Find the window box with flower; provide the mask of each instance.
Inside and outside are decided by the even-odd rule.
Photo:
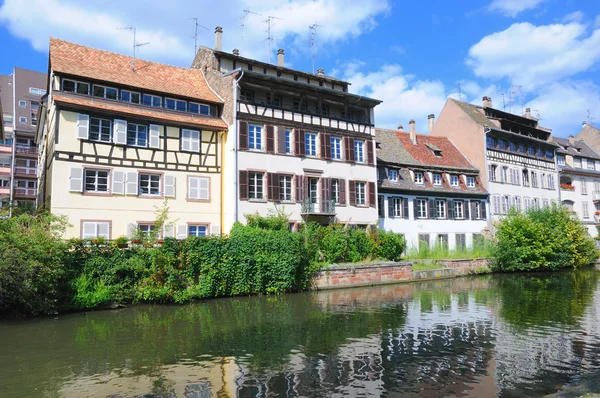
[[[561,190],[574,191],[575,189],[575,188],[573,185],[569,184],[562,183],[564,184],[560,184],[560,188]]]

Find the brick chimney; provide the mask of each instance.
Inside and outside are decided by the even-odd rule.
[[[325,73],[323,68],[319,68],[318,70],[317,68],[317,72],[316,75],[319,76],[325,76]]]
[[[410,139],[414,146],[415,145],[417,144],[416,133],[415,120],[413,119],[412,118],[409,122],[409,127]]]
[[[399,124],[397,128],[397,130],[402,131],[403,131],[403,125],[401,124]]]
[[[215,29],[215,49],[218,51],[222,51],[222,36],[223,28],[219,26],[218,25]]]
[[[284,51],[283,49],[279,49],[277,54],[278,66],[280,67],[284,67]]]
[[[530,108],[526,108],[525,111],[525,117],[527,118],[531,118],[531,112]]]
[[[431,134],[433,130],[435,122],[435,116],[434,114],[430,114],[429,116],[428,114],[428,130],[429,134]]]
[[[492,101],[491,97],[485,96],[483,98],[483,106],[484,108],[487,107],[491,108],[492,106]]]
[[[240,53],[239,49],[235,49],[232,51],[233,55],[239,56],[240,54]]]
[[[569,139],[568,137],[570,143],[573,144],[574,144],[575,140],[575,137],[573,135],[569,135]]]

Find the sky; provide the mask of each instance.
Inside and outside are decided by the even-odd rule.
[[[376,126],[393,128],[415,118],[418,132],[427,132],[427,114],[438,115],[449,96],[480,105],[482,96],[491,96],[494,107],[520,115],[528,106],[543,126],[552,128],[555,136],[566,137],[579,131],[583,120],[600,126],[600,0],[433,0],[423,1],[363,0],[167,0],[1,0],[0,5],[0,41],[4,55],[0,59],[0,74],[10,74],[14,66],[45,72],[48,68],[48,43],[51,36],[93,47],[126,54],[132,54],[133,33],[125,27],[136,27],[137,43],[148,43],[137,48],[137,56],[148,60],[186,67],[191,65],[194,54],[195,17],[199,23],[197,44],[214,48],[214,28],[223,26],[223,51],[240,50],[242,56],[269,62],[266,19],[271,15],[271,61],[275,64],[277,49],[284,48],[286,67],[312,72],[311,30],[314,35],[315,68],[324,68],[325,74],[349,81],[351,92],[383,100],[375,112]]]

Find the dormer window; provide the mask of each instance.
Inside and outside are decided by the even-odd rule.
[[[467,178],[467,187],[470,188],[475,188],[475,177],[469,176]]]
[[[93,95],[94,97],[98,97],[115,100],[117,99],[118,90],[115,88],[107,87],[98,85],[94,85],[93,88]]]
[[[440,186],[438,185],[442,185],[442,175],[440,174],[433,174],[433,185]]]
[[[561,166],[564,166],[565,164],[565,156],[557,156],[557,164]]]
[[[397,181],[398,175],[397,170],[390,169],[389,172],[389,180],[392,181]]]
[[[424,174],[421,172],[414,172],[414,182],[417,184],[423,184],[424,182]]]
[[[162,99],[161,97],[147,94],[144,94],[142,99],[143,101],[143,105],[155,107],[159,107],[158,108],[162,107]]]
[[[189,105],[189,112],[204,115],[209,115],[211,114],[210,110],[210,106],[205,104],[201,104],[190,102]]]
[[[574,160],[574,167],[577,168],[581,168],[582,166],[582,162],[581,158],[575,157]]]
[[[187,109],[187,103],[186,101],[178,100],[170,98],[166,98],[165,101],[165,108],[167,109],[180,111],[185,112]]]
[[[440,150],[433,150],[433,153],[435,157],[442,157],[442,151]]]
[[[459,177],[455,175],[452,175],[451,178],[451,186],[454,187],[458,187],[459,185]]]
[[[62,91],[69,92],[86,95],[90,95],[90,87],[89,83],[84,83],[66,79],[62,79]]]
[[[507,145],[506,141],[502,140],[498,140],[498,148],[502,150],[506,150],[507,146]]]
[[[121,90],[121,101],[124,102],[139,104],[141,100],[140,93],[128,91],[129,90]]]
[[[241,90],[240,93],[240,98],[239,98],[241,101],[252,102],[254,101],[254,92],[250,90]]]

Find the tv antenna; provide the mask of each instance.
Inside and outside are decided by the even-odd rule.
[[[317,23],[312,24],[314,25],[309,26],[310,32],[311,53],[312,55],[312,72],[314,75],[315,71],[315,38],[317,34],[316,31],[318,27],[322,27],[323,26],[317,24]]]
[[[587,124],[592,125],[593,127],[593,123],[595,119],[592,115],[590,110],[588,108],[587,113]]]
[[[195,22],[195,34],[193,35],[194,41],[195,50],[194,52],[194,56],[196,56],[197,50],[197,44],[198,32],[198,28],[202,28],[203,29],[208,30],[208,28],[198,23],[198,18],[196,17],[192,17],[194,18],[190,18],[187,20],[194,20]]]
[[[536,112],[536,116],[535,116],[538,121],[540,120],[544,120],[541,117],[541,115],[538,109],[535,109],[532,111]]]
[[[144,46],[150,44],[149,42],[139,43],[136,40],[136,28],[134,27],[125,27],[123,28],[116,28],[119,30],[132,30],[133,32],[133,58],[131,62],[131,68],[134,73],[135,71],[136,49],[138,47]]]
[[[258,15],[256,16],[261,16],[263,15],[250,11],[249,9],[245,9],[242,16],[240,16],[240,25],[242,29],[241,38],[241,43],[240,50],[243,51],[244,35],[245,22],[247,19],[249,14]]]
[[[462,100],[462,97],[461,82],[457,82],[458,92],[459,100],[463,101]]]
[[[280,20],[284,19],[273,16],[268,16],[266,20],[262,21],[267,24],[267,38],[262,41],[267,41],[268,43],[268,62],[271,63],[271,42],[278,39],[279,38],[276,38],[272,37],[271,32],[272,29],[275,25],[272,21],[276,19]]]
[[[520,85],[512,85],[509,92],[509,112],[511,113],[513,112],[512,107],[516,102],[517,100],[521,100],[520,105],[521,103],[521,108],[523,108],[522,99],[522,86]],[[524,114],[523,109],[521,109],[521,114]]]

